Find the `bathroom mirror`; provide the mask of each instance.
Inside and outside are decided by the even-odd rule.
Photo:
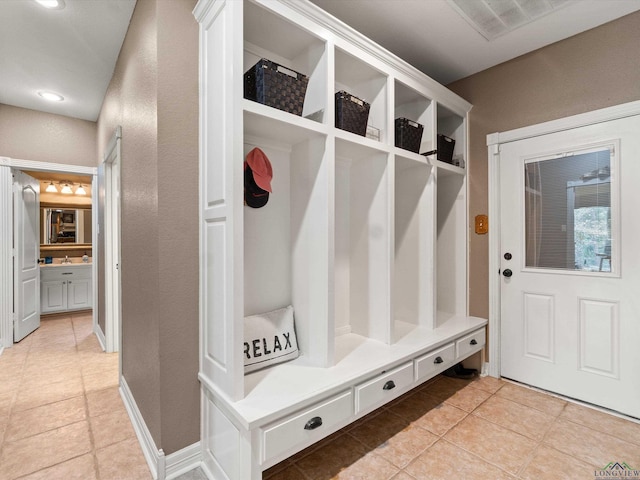
[[[74,208],[64,207],[41,207],[41,247],[56,245],[56,246],[65,245],[69,246],[82,245],[91,245],[92,241],[92,213],[91,209]]]

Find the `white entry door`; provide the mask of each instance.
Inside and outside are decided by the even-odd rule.
[[[502,144],[499,153],[500,190],[501,350],[500,371],[502,376],[640,418],[640,225],[638,214],[640,196],[640,116],[625,118]]]
[[[39,181],[17,170],[14,174],[14,253],[14,341],[18,342],[40,326],[40,280],[38,259],[39,259],[40,232]]]

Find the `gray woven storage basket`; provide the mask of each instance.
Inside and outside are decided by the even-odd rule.
[[[267,59],[263,58],[244,74],[244,97],[251,100],[297,115],[301,116],[309,77],[305,75],[282,66]]]
[[[335,95],[335,127],[363,136],[366,136],[366,131],[370,107],[370,104],[344,91],[338,91]]]

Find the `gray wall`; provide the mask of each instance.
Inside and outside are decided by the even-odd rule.
[[[95,167],[98,163],[96,155],[96,123],[83,120],[0,104],[0,156],[4,156],[19,159],[71,165]]]
[[[484,71],[449,85],[451,89],[473,104],[470,116],[470,133],[468,170],[470,195],[469,202],[469,236],[470,240],[469,291],[470,314],[487,318],[489,307],[488,278],[488,235],[476,235],[473,231],[474,216],[488,213],[488,168],[486,138],[487,134],[521,127],[640,99],[640,58],[637,52],[640,41],[640,11],[630,15]],[[490,228],[499,219],[489,219]]]
[[[117,125],[122,125],[121,162],[121,214],[122,344],[123,374],[157,446],[168,454],[199,441],[198,319],[198,26],[191,12],[196,0],[138,0],[98,122],[98,151],[101,157]]]

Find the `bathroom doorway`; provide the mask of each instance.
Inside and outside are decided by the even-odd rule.
[[[0,247],[0,351],[13,345],[14,311],[14,294],[13,237],[15,229],[13,211],[13,171],[25,171],[31,176],[50,176],[49,183],[56,184],[58,176],[65,176],[68,183],[74,183],[76,191],[80,186],[79,182],[74,182],[70,178],[81,178],[90,182],[83,187],[87,190],[95,190],[97,169],[92,167],[66,165],[7,158],[3,156],[0,160],[0,219],[7,228],[2,229]],[[70,243],[51,245],[47,248],[64,248],[77,253],[77,259],[72,252],[70,261],[77,260],[81,262],[85,251],[89,252],[89,246],[95,248],[97,244],[97,215],[90,214],[77,222],[75,216],[70,213],[79,210],[69,208],[60,213],[60,223],[67,226],[68,232],[63,230],[62,241]],[[97,263],[88,273],[91,286],[90,299],[97,299]],[[78,238],[90,235],[90,241],[83,240],[84,244],[71,244],[76,234],[75,230],[71,232],[72,224],[74,229],[82,224],[82,232],[78,232]],[[93,327],[99,339],[100,337],[97,327],[97,309],[92,309]],[[94,212],[98,209],[95,194],[89,204],[89,212]],[[42,251],[38,258],[51,257],[52,263],[54,255],[44,255]],[[92,228],[83,223],[87,218]],[[63,218],[63,213],[67,210],[66,215],[70,218]],[[100,342],[104,345],[104,335]],[[65,224],[61,220],[68,220]],[[93,251],[92,256],[97,252]]]

